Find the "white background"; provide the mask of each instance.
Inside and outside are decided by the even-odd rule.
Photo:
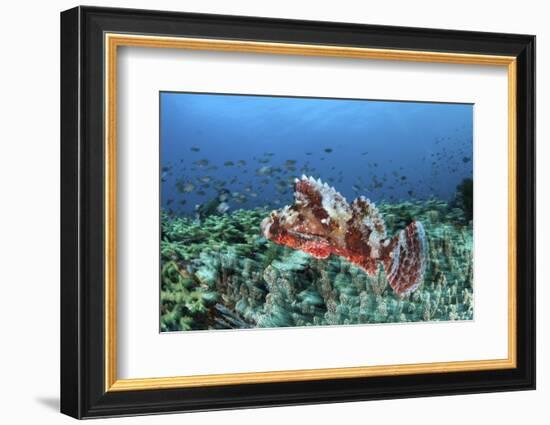
[[[507,262],[507,116],[507,67],[417,63],[329,58],[134,48],[123,48],[119,56],[118,151],[118,285],[118,378],[141,378],[205,374],[423,363],[450,361],[502,359],[507,357],[507,269],[501,265]],[[287,329],[260,329],[225,332],[158,333],[159,305],[157,301],[159,287],[158,238],[159,173],[158,106],[159,90],[313,96],[473,103],[474,124],[475,235],[474,262],[475,321],[380,325]],[[232,350],[224,350],[223,362],[219,361],[220,347],[232,346]],[[186,356],[184,363],[178,354]]]
[[[0,178],[3,198],[0,225],[1,266],[0,271],[0,323],[3,339],[0,354],[0,421],[8,424],[31,423],[68,423],[72,420],[58,414],[59,368],[59,19],[59,11],[76,5],[71,1],[27,2],[3,4],[0,29],[2,37],[2,60],[0,84],[1,125]],[[529,423],[538,424],[548,423],[549,414],[545,404],[550,398],[550,342],[548,301],[550,297],[545,264],[550,255],[550,249],[546,241],[550,236],[550,206],[546,186],[550,180],[550,147],[545,142],[550,136],[548,95],[550,68],[550,33],[543,1],[463,1],[458,2],[424,1],[371,2],[345,1],[275,1],[266,2],[238,0],[155,1],[98,1],[97,5],[149,8],[250,15],[491,31],[534,33],[538,38],[538,153],[538,259],[538,390],[534,392],[507,393],[280,408],[116,419],[109,423],[178,423],[189,420],[196,424],[314,423],[325,424],[355,420],[362,423],[457,424],[475,423],[488,420],[500,424]]]

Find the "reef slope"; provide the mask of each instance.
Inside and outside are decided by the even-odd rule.
[[[414,292],[403,295],[395,294],[381,266],[371,275],[342,257],[332,256],[323,259],[270,242],[260,231],[260,223],[270,212],[264,209],[240,210],[224,215],[208,217],[199,223],[189,218],[162,216],[161,263],[161,331],[326,325],[341,325],[430,321],[469,320],[473,318],[473,288],[472,225],[461,208],[453,208],[443,201],[432,200],[412,203],[389,204],[381,203],[377,205],[389,234],[396,234],[414,219],[423,222],[428,252],[423,281]]]

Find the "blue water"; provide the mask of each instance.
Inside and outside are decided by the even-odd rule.
[[[182,215],[193,215],[197,204],[202,204],[216,198],[224,187],[230,194],[228,204],[233,209],[263,206],[278,208],[292,202],[292,179],[304,174],[313,176],[331,184],[350,201],[362,194],[376,202],[396,202],[434,198],[452,201],[458,184],[465,178],[472,178],[473,105],[411,102],[231,95],[162,92],[160,96],[161,148],[161,204],[166,211]]]

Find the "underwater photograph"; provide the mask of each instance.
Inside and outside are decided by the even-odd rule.
[[[473,104],[179,92],[160,92],[160,332],[344,325],[355,325],[474,320],[473,266]]]

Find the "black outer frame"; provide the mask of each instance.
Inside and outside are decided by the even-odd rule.
[[[319,403],[535,389],[535,36],[489,33],[244,17],[80,6],[61,13],[61,412],[77,418],[81,418]],[[103,145],[104,129],[104,53],[103,36],[105,32],[112,32],[344,46],[517,56],[517,337],[517,369],[324,380],[316,381],[254,384],[179,389],[111,392],[104,392],[104,149]]]

